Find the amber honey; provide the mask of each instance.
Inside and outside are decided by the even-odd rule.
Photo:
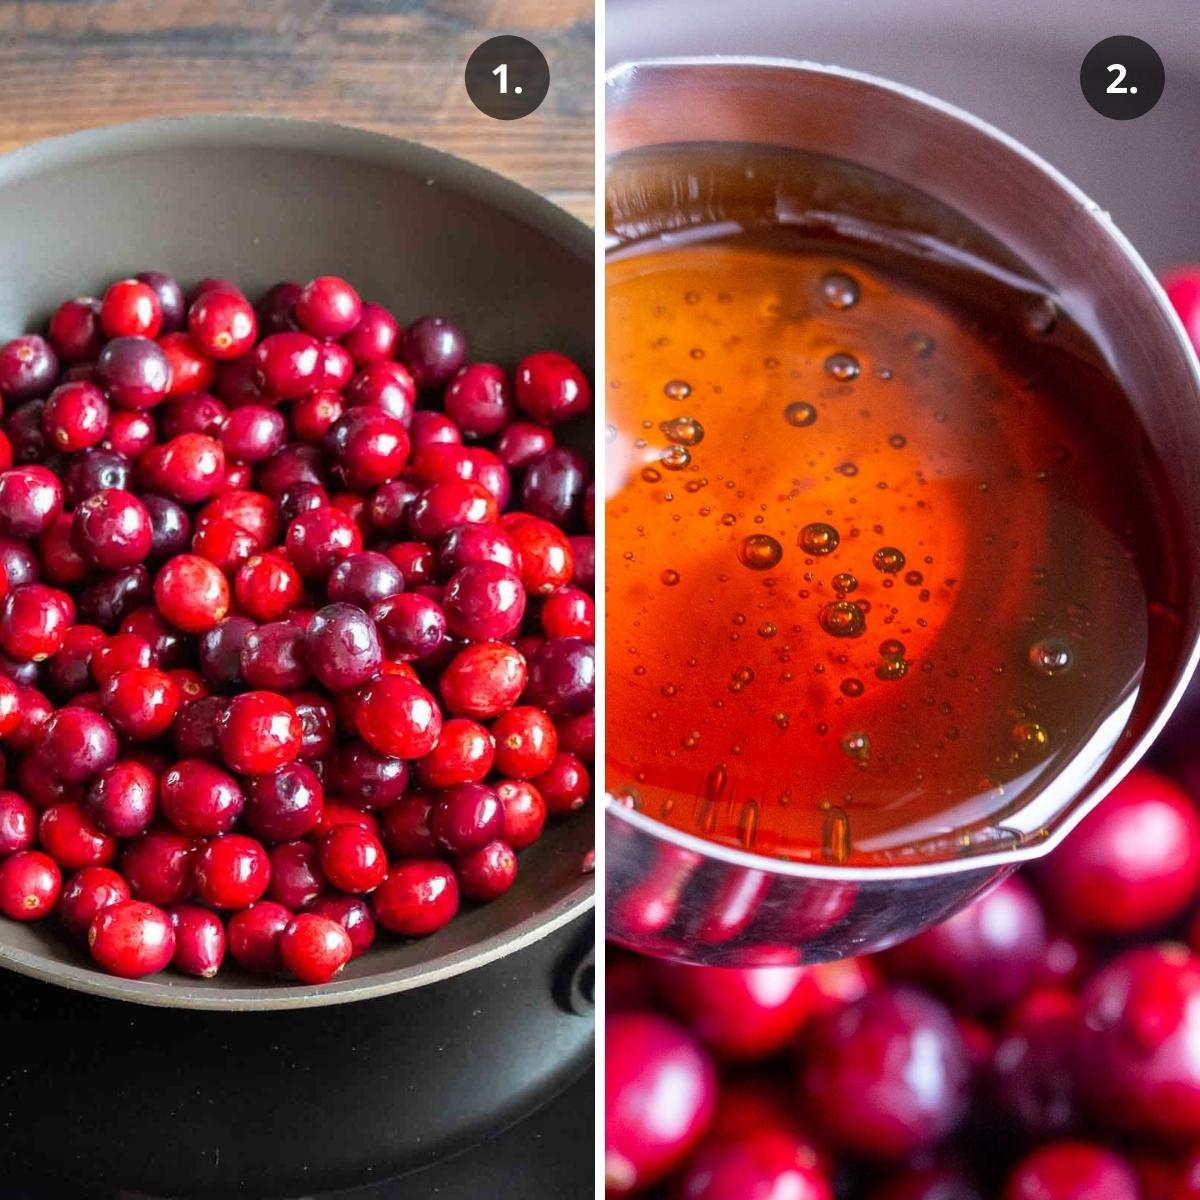
[[[1173,612],[1170,504],[1135,413],[1067,306],[969,223],[920,196],[832,161],[749,147],[685,148],[630,155],[609,180],[611,257],[607,277],[607,790],[621,801],[691,833],[772,856],[867,864],[939,857],[1038,832],[1037,806],[1069,798],[1138,725],[1137,694]]]

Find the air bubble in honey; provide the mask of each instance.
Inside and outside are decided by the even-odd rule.
[[[920,332],[912,332],[905,338],[905,342],[910,351],[917,357],[923,359],[930,357],[933,353],[935,348],[933,339],[927,334]]]
[[[852,354],[839,352],[826,357],[824,368],[827,374],[839,382],[850,382],[857,378],[861,372],[861,365]]]
[[[856,678],[847,678],[840,685],[840,690],[842,694],[848,698],[857,698],[863,695],[865,690],[865,686],[861,680]]]
[[[841,272],[830,272],[821,280],[821,290],[824,301],[829,308],[836,310],[845,310],[853,307],[859,299],[859,285],[853,277]]]
[[[872,557],[872,563],[877,570],[885,574],[895,574],[904,568],[906,558],[902,551],[894,547],[889,546],[878,549]]]
[[[738,548],[739,559],[745,566],[758,571],[768,570],[776,566],[782,558],[783,552],[781,544],[772,536],[764,534],[752,534],[743,539]]]
[[[836,528],[824,522],[814,522],[806,525],[801,529],[797,544],[808,554],[814,556],[825,556],[836,550],[840,542],[840,536]]]
[[[642,480],[649,483],[658,483],[662,478],[661,472],[655,468],[650,466],[645,466],[640,473]]]
[[[700,443],[704,435],[704,431],[700,423],[693,418],[685,416],[680,416],[670,420],[664,421],[660,424],[660,429],[670,442],[682,446],[691,447]]]
[[[1074,662],[1074,654],[1070,644],[1061,638],[1046,637],[1033,644],[1029,651],[1029,661],[1036,671],[1047,676],[1058,675],[1070,669]]]
[[[844,572],[834,576],[832,582],[834,588],[839,594],[844,595],[854,591],[858,586],[858,579],[852,574]]]
[[[661,465],[668,470],[677,471],[685,469],[691,462],[691,457],[687,447],[680,445],[672,445],[662,452],[659,458]]]
[[[866,617],[861,607],[852,601],[838,600],[825,605],[820,611],[819,622],[823,630],[831,636],[842,638],[852,638],[861,636],[866,630]]]
[[[790,404],[785,408],[784,413],[785,420],[791,425],[797,427],[805,427],[810,426],[817,420],[817,412],[814,406],[806,402],[798,401]]]

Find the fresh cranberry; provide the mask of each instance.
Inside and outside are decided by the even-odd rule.
[[[30,849],[36,841],[37,813],[32,804],[16,792],[0,790],[0,855],[7,856]]]
[[[553,432],[545,426],[523,421],[515,421],[505,427],[496,442],[495,451],[502,462],[510,469],[519,469],[525,467],[552,448],[555,444]]]
[[[225,618],[199,638],[199,657],[202,676],[211,687],[222,690],[234,690],[243,683],[242,666],[243,652],[247,642],[257,627],[249,618],[234,614]]]
[[[1079,1007],[1074,995],[1059,990],[1031,994],[1011,1015],[993,1054],[992,1068],[997,1096],[1009,1116],[1031,1137],[1068,1134],[1081,1124],[1074,1056]]]
[[[387,848],[394,856],[402,858],[430,856],[437,852],[437,843],[429,826],[434,801],[427,793],[413,792],[405,795],[387,808],[383,814],[382,837]]]
[[[503,839],[515,849],[519,850],[531,845],[540,838],[546,819],[546,805],[539,792],[528,782],[520,780],[502,780],[495,784],[495,790],[504,810]]]
[[[697,1145],[711,1121],[715,1107],[716,1078],[712,1064],[705,1052],[685,1031],[660,1016],[640,1012],[620,1012],[607,1015],[605,1038],[605,1184],[609,1196],[622,1196],[644,1191],[666,1177]]]
[[[162,309],[156,292],[146,284],[136,279],[126,279],[113,284],[107,290],[102,300],[100,312],[100,321],[104,334],[110,338],[137,336],[152,338],[159,333],[162,323]]]
[[[573,578],[575,585],[590,594],[594,594],[596,577],[595,568],[595,540],[593,535],[572,535],[569,540],[575,564]]]
[[[271,871],[270,858],[260,842],[247,836],[232,833],[213,838],[197,852],[194,864],[194,876],[198,893],[205,902],[218,909],[243,909],[262,898],[269,886]]]
[[[574,575],[574,558],[570,543],[565,535],[553,524],[526,513],[508,513],[499,522],[517,546],[521,563],[521,576],[525,589],[530,595],[545,596],[571,582]]]
[[[590,776],[584,765],[575,755],[560,750],[547,770],[532,781],[544,799],[548,811],[552,814],[565,814],[583,807],[590,793]]]
[[[172,723],[180,703],[179,689],[172,677],[154,667],[134,667],[116,673],[103,687],[101,701],[105,714],[120,733],[135,741],[149,741],[165,733]]]
[[[315,692],[292,693],[289,697],[293,703],[301,723],[301,748],[297,758],[306,761],[322,759],[333,747],[336,718],[333,704],[324,696]]]
[[[1034,1151],[1015,1166],[1004,1187],[1003,1200],[1140,1200],[1141,1195],[1135,1173],[1127,1161],[1117,1153],[1102,1146],[1083,1142],[1062,1141],[1049,1144]]]
[[[320,865],[327,879],[341,891],[360,894],[372,891],[383,881],[388,869],[384,847],[378,837],[371,831],[352,825],[341,825],[332,829],[322,838],[320,850]]]
[[[573,717],[559,718],[556,724],[558,735],[559,748],[573,754],[587,764],[595,760],[595,709],[586,712]]]
[[[456,423],[444,413],[428,409],[423,409],[413,413],[409,429],[414,453],[434,444],[462,445],[461,431]]]
[[[802,1071],[802,1092],[808,1108],[837,1148],[873,1159],[902,1159],[939,1142],[955,1128],[967,1109],[968,1072],[963,1041],[950,1014],[934,1000],[904,987],[880,990],[809,1024],[805,1040],[806,1056]]]
[[[351,957],[357,957],[366,952],[375,941],[376,933],[375,919],[368,904],[359,897],[341,895],[321,896],[311,904],[308,911],[337,921],[346,931],[350,938],[352,950]]]
[[[194,300],[187,313],[187,325],[190,336],[203,353],[217,360],[238,358],[251,350],[257,335],[256,313],[245,297],[239,294],[214,290],[206,292]]]
[[[294,912],[306,907],[325,890],[326,880],[319,863],[319,853],[316,847],[305,841],[291,841],[274,846],[269,853],[271,868],[271,880],[268,892],[269,897]]]
[[[532,461],[527,467],[522,484],[522,501],[524,509],[535,516],[565,527],[576,523],[588,480],[588,469],[583,457],[567,447],[555,447]]]
[[[73,871],[87,865],[107,865],[116,859],[117,841],[96,827],[80,805],[73,803],[59,803],[46,808],[41,815],[38,827],[38,839],[42,847],[63,870]]]
[[[58,478],[45,467],[37,465],[11,467],[0,473],[0,533],[7,537],[22,539],[36,538],[47,530],[63,506],[63,490]]]
[[[427,316],[418,319],[407,328],[402,339],[401,356],[408,366],[419,389],[429,390],[443,387],[462,366],[466,357],[466,341],[462,332],[443,317]]]
[[[276,284],[263,295],[256,305],[258,323],[264,335],[290,331],[294,331],[296,327],[292,316],[295,304],[301,292],[301,286],[295,282],[285,281]]]
[[[300,750],[302,733],[299,718],[292,703],[283,696],[273,692],[253,691],[236,696],[218,717],[217,730],[218,741],[223,759],[234,770],[242,774],[257,775],[267,774],[294,760]]]
[[[396,362],[375,362],[362,367],[352,378],[345,391],[346,402],[350,407],[367,406],[381,409],[407,427],[413,418],[417,387],[412,376],[403,364]]]
[[[371,550],[350,555],[335,567],[327,583],[327,595],[331,601],[367,608],[379,601],[395,596],[404,590],[404,580],[401,571],[386,555]]]
[[[502,840],[494,840],[483,846],[459,856],[455,863],[461,892],[467,898],[483,902],[493,901],[510,889],[515,882],[517,873],[517,858],[512,848]]]
[[[150,287],[153,291],[158,302],[161,314],[161,332],[167,334],[177,332],[183,328],[186,320],[186,303],[183,291],[176,278],[162,272],[150,270],[137,273],[135,277],[137,281]]]
[[[162,909],[145,901],[130,899],[103,908],[95,917],[88,932],[89,947],[95,960],[109,973],[126,978],[138,978],[162,970],[171,962],[175,949],[175,932],[170,918]]]
[[[49,394],[59,373],[59,366],[55,352],[50,343],[38,335],[27,335],[12,339],[0,346],[0,395],[11,401],[21,401],[41,398]]]
[[[528,706],[518,706],[500,714],[493,724],[491,732],[495,742],[495,767],[501,774],[517,779],[526,780],[545,773],[550,767],[557,753],[558,737],[553,723],[542,710]]]
[[[89,708],[71,705],[56,712],[42,725],[37,752],[38,759],[61,780],[70,783],[82,783],[112,765],[117,757],[118,743],[112,727],[103,716]]]
[[[255,463],[265,460],[275,453],[283,446],[286,436],[286,422],[281,414],[273,409],[260,406],[249,405],[234,410],[223,419],[219,435],[222,446],[228,458],[236,462]]]
[[[254,359],[268,391],[284,399],[297,399],[314,390],[321,359],[320,344],[311,334],[296,332],[281,332],[267,336],[254,350]]]
[[[501,641],[515,634],[519,628],[525,609],[525,594],[519,576],[508,568],[492,561],[466,565],[452,577],[446,587],[443,606],[450,632],[474,641]]]
[[[356,324],[341,340],[357,366],[384,361],[392,358],[400,342],[400,328],[395,318],[388,310],[377,304],[366,302],[361,305],[360,315]]]
[[[483,485],[469,480],[451,479],[428,486],[407,508],[406,516],[410,530],[417,539],[434,542],[455,527],[467,523],[493,523],[497,520],[499,507],[495,497]]]
[[[527,701],[542,708],[552,717],[577,715],[594,707],[595,669],[594,647],[590,641],[576,637],[546,639],[528,658],[528,682],[525,695]]]
[[[87,813],[101,831],[114,837],[131,838],[145,831],[155,816],[158,800],[158,780],[150,768],[133,758],[117,762],[97,775],[90,785],[84,803]]]
[[[752,1131],[735,1140],[711,1140],[702,1145],[689,1162],[672,1195],[675,1200],[743,1200],[757,1195],[767,1200],[833,1200],[833,1188],[819,1153],[811,1142],[786,1129],[767,1128]]]
[[[160,612],[171,623],[189,633],[202,633],[216,626],[229,612],[230,597],[228,582],[218,567],[201,557],[190,554],[181,554],[169,559],[160,570],[154,582],[154,597]]]
[[[432,582],[435,564],[435,555],[432,547],[422,542],[400,542],[389,546],[387,550],[388,557],[398,566],[404,576],[406,588],[411,589]]]
[[[421,758],[436,746],[442,727],[441,713],[433,696],[421,686],[400,675],[384,675],[370,681],[361,691],[357,706],[357,722],[360,735],[372,748],[383,754],[404,759]]]
[[[334,507],[327,506],[302,513],[292,521],[287,530],[287,546],[288,556],[304,578],[319,581],[327,578],[339,561],[362,550],[362,535],[355,522]]]
[[[415,593],[403,593],[378,601],[372,606],[370,615],[376,625],[385,650],[391,656],[402,661],[419,661],[431,657],[443,644],[446,634],[446,618],[442,607],[432,599]]]
[[[311,912],[297,915],[285,929],[280,942],[280,949],[284,965],[301,981],[310,984],[319,984],[327,982],[339,973],[353,955],[353,945],[349,934],[339,921]]]
[[[211,978],[217,975],[223,962],[226,948],[225,928],[219,917],[210,910],[197,905],[184,903],[172,906],[168,911],[175,933],[175,948],[172,965],[182,973],[203,978]]]
[[[454,785],[439,793],[430,820],[430,827],[438,844],[446,850],[460,854],[477,849],[502,835],[504,822],[504,810],[494,790],[480,783],[473,782]]]
[[[579,637],[589,640],[594,639],[595,629],[594,601],[587,593],[576,587],[570,586],[558,589],[546,598],[540,612],[540,622],[547,639]]]
[[[202,391],[198,392],[188,391],[165,402],[159,412],[159,424],[164,440],[170,440],[186,434],[198,434],[209,437],[217,437],[228,414],[228,408],[218,398]]]
[[[157,429],[151,414],[139,411],[123,410],[111,413],[107,442],[113,452],[121,455],[128,460],[136,459],[157,442]]]
[[[190,335],[181,331],[158,337],[158,344],[166,358],[171,373],[167,396],[177,398],[180,404],[205,403],[224,408],[217,399],[206,394],[216,380],[216,364],[201,352]],[[173,420],[175,407],[169,399],[162,407],[163,432],[168,437],[182,431]],[[210,432],[206,425],[196,430],[202,432]]]
[[[170,364],[164,352],[154,341],[142,336],[122,336],[109,341],[99,355],[96,365],[96,378],[114,404],[127,409],[147,409],[161,404],[168,392],[171,377]]]
[[[372,905],[375,918],[386,930],[406,937],[429,936],[450,922],[458,910],[459,889],[453,870],[441,860],[411,859],[393,865],[385,878],[372,895]]]
[[[292,920],[292,913],[278,903],[261,900],[231,915],[227,929],[227,942],[229,953],[242,968],[253,973],[272,974],[284,969],[280,945],[283,933]]]
[[[1059,849],[1036,868],[1036,880],[1052,909],[1075,929],[1088,933],[1134,933],[1156,929],[1183,910],[1200,889],[1200,816],[1186,794],[1159,774],[1142,767],[1129,775],[1080,825]]]
[[[299,688],[308,682],[311,675],[309,654],[304,631],[289,621],[279,621],[257,627],[248,633],[241,650],[240,669],[246,683],[255,688],[277,691]]]
[[[120,672],[133,668],[145,668],[154,665],[157,657],[154,646],[145,638],[135,633],[119,633],[109,636],[96,629],[99,636],[98,642],[88,641],[93,647],[89,662],[91,676],[101,688]],[[92,626],[74,626],[68,637],[68,643],[72,640],[71,636],[81,631],[94,630]]]
[[[182,506],[169,498],[147,493],[140,498],[149,515],[151,527],[150,559],[161,561],[187,551],[190,543],[191,525],[190,518]]]
[[[252,556],[239,566],[234,582],[234,591],[239,607],[257,620],[267,622],[277,620],[297,606],[303,594],[303,582],[295,567],[280,554],[269,553]]]
[[[487,729],[475,721],[463,718],[453,718],[444,722],[438,743],[416,766],[423,786],[436,789],[443,789],[459,783],[477,783],[483,780],[491,770],[495,749],[492,736]]]
[[[105,866],[91,865],[80,868],[63,886],[58,908],[59,917],[67,934],[79,937],[85,935],[96,915],[109,906],[131,899],[131,893],[125,878],[117,871]]]
[[[66,453],[74,453],[96,445],[106,437],[110,420],[110,410],[102,391],[93,384],[86,382],[72,382],[60,386],[54,390],[42,410],[42,419],[46,436],[57,449]]]
[[[203,759],[186,759],[173,765],[161,778],[160,797],[163,815],[180,832],[199,837],[210,837],[229,832],[234,827],[245,805],[245,797],[235,778]]]
[[[127,843],[121,855],[120,868],[128,882],[134,896],[161,905],[169,905],[187,898],[193,889],[193,856],[195,845],[192,839],[174,831],[151,829],[142,836]]]
[[[518,366],[515,379],[515,406],[535,421],[547,425],[554,425],[585,413],[591,406],[591,388],[579,367],[570,359],[559,353],[544,351],[527,356]]]
[[[73,602],[65,592],[39,584],[28,584],[14,589],[0,603],[0,648],[15,660],[41,662],[60,651],[75,615]]]
[[[336,603],[320,609],[310,621],[306,637],[308,658],[314,674],[329,690],[342,691],[359,687],[377,673],[383,661],[383,652],[375,625],[366,612],[352,604]]]
[[[339,748],[331,767],[333,787],[347,801],[367,809],[385,809],[394,804],[405,792],[408,781],[408,766],[402,759],[379,754],[361,741],[352,741]]]
[[[447,385],[444,400],[446,415],[452,419],[469,438],[489,438],[499,433],[511,422],[514,410],[507,378],[502,369],[490,363],[474,363],[463,367]]]
[[[320,780],[311,767],[296,761],[270,774],[257,776],[249,781],[245,813],[246,826],[260,839],[269,843],[292,841],[313,831],[319,822],[324,804],[324,791]]]
[[[103,345],[104,339],[100,326],[100,301],[89,296],[65,301],[51,317],[49,325],[49,339],[59,358],[65,363],[85,363],[94,361]]]
[[[293,315],[303,330],[320,338],[338,339],[350,333],[358,325],[363,314],[363,306],[359,295],[349,283],[337,276],[321,276],[303,286],[293,304]]]

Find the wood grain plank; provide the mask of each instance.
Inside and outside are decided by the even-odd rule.
[[[69,130],[147,117],[208,113],[251,113],[343,122],[419,140],[482,163],[546,194],[586,220],[593,220],[594,105],[593,0],[186,0],[11,0],[0,5],[0,150]],[[482,41],[500,31],[526,35],[541,47],[551,65],[551,92],[538,112],[518,122],[498,123],[478,112],[466,96],[461,76],[470,52]]]

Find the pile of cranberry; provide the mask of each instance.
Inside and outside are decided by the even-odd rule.
[[[335,276],[273,286],[254,306],[233,282],[207,278],[186,298],[174,278],[149,271],[57,308],[46,335],[19,336],[0,348],[0,787],[0,895],[0,912],[17,921],[52,920],[110,973],[135,978],[167,968],[211,978],[228,954],[245,970],[324,983],[373,943],[377,927],[408,939],[435,933],[468,901],[492,901],[514,884],[518,851],[539,839],[546,818],[586,804],[594,736],[593,504],[589,462],[556,440],[556,428],[590,409],[591,388],[576,363],[553,351],[529,354],[513,373],[468,358],[464,333],[442,317],[423,317],[407,327]]]

